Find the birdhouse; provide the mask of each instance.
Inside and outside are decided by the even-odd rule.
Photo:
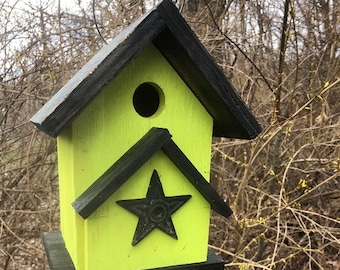
[[[59,177],[61,232],[46,233],[44,237],[45,245],[52,269],[102,270],[109,269],[223,269],[223,262],[208,250],[209,219],[211,209],[227,218],[233,212],[209,183],[211,146],[212,136],[249,139],[255,138],[261,130],[259,124],[237,94],[233,87],[194,34],[171,1],[165,0],[124,30],[102,49],[32,117],[31,121],[41,130],[57,139]],[[62,263],[66,268],[58,268]]]

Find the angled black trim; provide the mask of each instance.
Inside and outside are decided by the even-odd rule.
[[[157,8],[157,12],[165,23],[167,28],[159,34],[153,42],[186,83],[214,119],[214,136],[253,139],[262,131],[261,127],[220,68],[215,62],[212,57],[202,44],[173,4],[169,1],[163,1],[161,5]]]
[[[158,151],[160,150],[163,145],[171,139],[171,136],[167,129],[153,128],[134,145],[120,158],[101,176],[82,194],[71,204],[77,212],[85,219],[87,218],[103,203],[128,180],[136,171]]]
[[[81,113],[86,107],[108,84],[117,77],[122,70],[134,60],[137,56],[148,44],[153,43],[173,67],[214,120],[214,136],[250,139],[255,138],[262,130],[260,125],[225,76],[223,72],[214,61],[209,53],[203,46],[170,0],[163,0],[163,2],[147,13],[115,37],[108,45],[103,47],[79,72],[32,117],[31,121],[40,129],[51,136],[55,137]]]
[[[75,267],[71,258],[66,248],[64,240],[60,232],[58,231],[52,231],[54,232],[43,233],[43,243],[46,253],[49,265],[50,270],[75,270]]]
[[[126,28],[115,38],[107,45],[102,48],[95,56],[80,69],[78,73],[69,80],[30,120],[33,123],[41,130],[53,137],[57,137],[64,128],[75,119],[102,90],[134,59],[165,27],[164,23],[159,17],[156,11],[152,10]]]
[[[233,212],[213,188],[205,179],[196,168],[190,161],[177,145],[175,144],[173,140],[171,140],[161,148],[169,158],[186,177],[195,187],[201,194],[210,204],[213,210],[218,213],[225,217],[229,217]]]
[[[171,139],[171,135],[167,129],[153,128],[145,135],[133,146],[116,162],[101,176],[82,194],[72,203],[75,210],[85,219],[87,218],[103,203],[129,179],[136,171],[154,155],[157,151],[161,149],[210,204],[214,211],[226,217],[231,215],[232,211],[219,195],[199,172],[185,155]]]

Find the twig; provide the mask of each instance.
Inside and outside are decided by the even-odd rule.
[[[274,91],[268,81],[265,77],[264,75],[254,62],[250,59],[247,55],[240,47],[237,43],[236,43],[223,32],[219,26],[215,19],[212,11],[207,1],[208,0],[204,0],[205,4],[208,9],[210,16],[216,28],[220,33],[223,36],[240,51],[243,56],[251,63],[263,79],[265,83],[273,94],[274,92]]]

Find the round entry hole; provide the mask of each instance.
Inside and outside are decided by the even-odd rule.
[[[133,97],[133,105],[137,113],[143,117],[149,117],[155,114],[158,110],[160,106],[162,99],[162,93],[160,89],[157,85],[149,83],[144,83],[140,85],[139,85],[135,91]]]

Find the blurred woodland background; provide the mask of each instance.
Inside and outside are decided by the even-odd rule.
[[[233,207],[234,215],[227,220],[211,214],[210,247],[226,260],[226,269],[340,269],[340,80],[340,2],[335,0],[178,0],[177,4],[182,14],[263,126],[264,130],[258,138],[252,141],[218,138],[213,140],[211,182]],[[0,255],[0,269],[48,269],[41,241],[42,232],[58,230],[59,222],[56,141],[36,129],[29,121],[30,117],[84,65],[105,44],[95,29],[91,0],[69,0],[66,6],[62,0],[0,0]],[[145,0],[97,0],[95,6],[96,19],[103,37],[109,41],[124,28],[159,1]]]

